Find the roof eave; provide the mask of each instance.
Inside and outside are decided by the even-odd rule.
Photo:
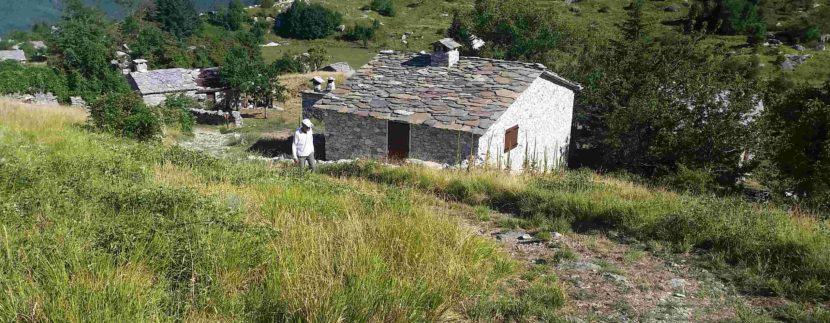
[[[575,92],[580,92],[585,88],[581,84],[571,81],[555,73],[546,70],[539,76],[544,79],[567,88]]]

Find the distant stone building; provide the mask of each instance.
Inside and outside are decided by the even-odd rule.
[[[146,60],[139,59],[134,61],[134,70],[127,75],[128,81],[132,88],[143,97],[145,104],[152,106],[163,104],[168,96],[182,94],[193,98],[207,106],[215,106],[223,103],[225,90],[221,84],[218,68],[196,69],[187,69],[179,68],[152,70],[148,70]]]
[[[15,49],[17,50],[0,50],[0,61],[12,60],[17,61],[21,63],[25,63],[27,60],[25,53],[23,50]]]
[[[304,115],[321,120],[325,124],[326,153],[327,159],[379,158],[410,158],[448,164],[457,164],[467,160],[520,170],[526,166],[551,169],[564,166],[569,145],[575,93],[582,87],[547,70],[543,65],[472,57],[461,57],[457,50],[460,45],[448,38],[435,43],[431,54],[404,54],[386,51],[378,55],[338,89],[331,91],[307,91],[304,95]]]
[[[355,74],[355,70],[346,62],[338,62],[323,67],[319,71],[330,72],[335,72],[344,74],[346,77],[350,77]]]

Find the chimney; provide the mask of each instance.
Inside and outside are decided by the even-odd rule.
[[[333,77],[329,77],[326,89],[326,92],[330,92],[334,91],[336,87],[335,84],[335,78]]]
[[[322,92],[322,85],[324,82],[324,81],[321,77],[317,76],[315,76],[315,77],[311,79],[312,87],[315,92]]]
[[[431,61],[430,65],[434,67],[451,67],[458,63],[460,56],[458,49],[462,46],[451,38],[445,38],[437,42],[433,43],[433,50],[430,57]]]
[[[134,71],[140,73],[144,73],[148,71],[147,61],[143,59],[137,59],[133,61],[134,65]]]

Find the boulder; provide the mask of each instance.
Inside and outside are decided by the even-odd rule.
[[[345,32],[346,28],[346,26],[342,24],[340,25],[335,29],[339,32]]]
[[[793,46],[794,49],[798,51],[805,51],[806,49],[803,45],[799,44],[797,44]]]
[[[782,69],[787,70],[794,70],[798,66],[805,63],[812,55],[806,54],[784,54],[784,60],[781,64]]]
[[[680,6],[675,4],[671,5],[670,5],[663,8],[663,11],[668,12],[677,12],[680,10]]]

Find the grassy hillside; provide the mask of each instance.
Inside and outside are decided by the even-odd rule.
[[[442,209],[439,201],[411,190],[389,190],[361,180],[332,180],[325,177],[271,169],[261,164],[236,164],[156,144],[143,144],[88,132],[77,124],[86,118],[83,111],[66,108],[44,108],[0,102],[0,204],[0,320],[5,321],[281,321],[433,321],[448,312],[465,312],[461,307],[485,295],[516,266],[493,243],[474,234]]]
[[[379,20],[383,25],[377,40],[364,49],[358,44],[336,40],[337,35],[325,39],[312,41],[285,39],[270,34],[267,41],[277,41],[285,46],[264,48],[262,53],[268,61],[285,53],[301,53],[313,46],[322,46],[328,49],[333,61],[347,61],[356,67],[363,65],[380,49],[390,49],[413,51],[429,50],[429,44],[445,36],[455,10],[465,10],[472,7],[473,0],[445,1],[394,0],[399,13],[394,17],[385,17],[371,11],[361,10],[371,1],[365,0],[318,0],[344,15],[344,23],[348,26],[358,23],[369,24],[373,20]],[[615,38],[618,34],[617,27],[626,17],[629,1],[607,0],[580,1],[570,5],[560,0],[537,0],[539,10],[551,10],[557,13],[557,17],[567,31],[582,40],[591,39],[600,41]],[[830,75],[830,51],[816,51],[810,48],[806,53],[814,56],[794,71],[782,71],[775,62],[777,55],[796,53],[794,49],[784,46],[778,50],[766,49],[757,54],[752,49],[745,46],[746,36],[730,36],[710,35],[707,44],[731,48],[736,56],[749,60],[758,54],[762,67],[762,75],[769,77],[781,74],[816,84],[822,84]],[[644,11],[649,33],[656,36],[671,32],[677,32],[677,23],[688,16],[688,8],[679,2],[661,1],[646,1]],[[769,9],[768,22],[773,25],[779,22],[784,24],[803,18],[799,15],[783,16]],[[274,10],[263,11],[258,9],[249,12],[254,15],[267,16],[276,14]],[[412,33],[406,45],[401,42],[401,36],[407,32]],[[669,12],[664,9],[672,4],[677,7],[677,12]],[[783,6],[770,3],[770,8]]]
[[[522,225],[543,230],[612,230],[638,240],[670,245],[675,252],[698,254],[706,266],[737,282],[747,293],[757,295],[782,295],[794,300],[827,302],[830,298],[830,234],[830,220],[819,220],[808,214],[789,213],[779,209],[745,202],[737,199],[700,197],[677,194],[659,189],[650,189],[624,181],[580,171],[542,175],[506,176],[499,172],[476,170],[469,172],[444,172],[412,167],[391,168],[372,163],[328,166],[323,171],[334,176],[367,178],[377,182],[405,188],[415,188],[454,200],[474,205],[484,205],[519,216],[525,221]]]

